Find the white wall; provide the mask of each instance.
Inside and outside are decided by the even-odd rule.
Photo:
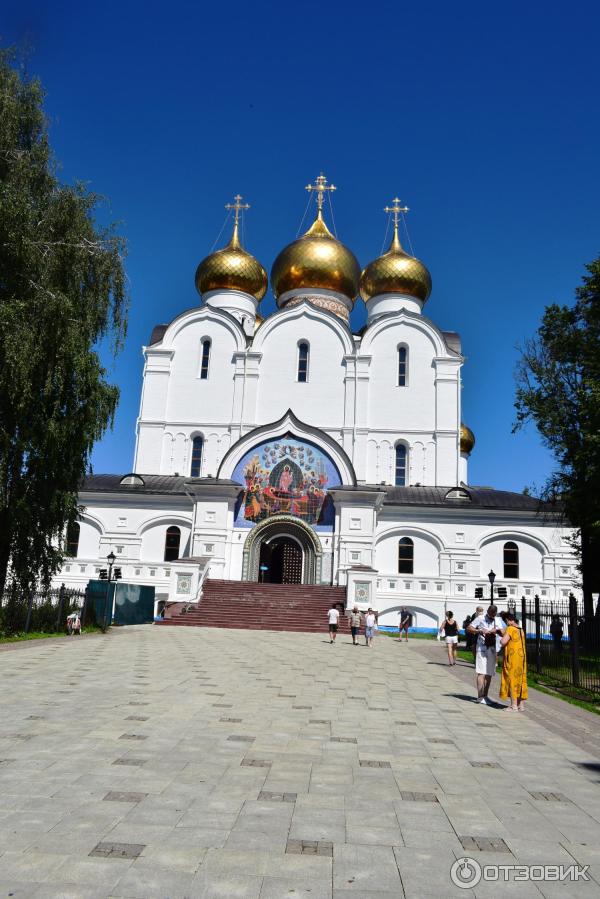
[[[343,358],[348,348],[340,338],[339,329],[332,325],[326,317],[318,318],[308,312],[296,316],[290,309],[292,317],[280,316],[260,346],[261,357],[256,420],[262,424],[277,420],[290,408],[302,420],[319,427],[341,427],[343,420],[345,387],[344,382],[346,371]],[[297,379],[298,346],[299,342],[308,342],[310,348],[309,355],[308,381],[300,384]]]

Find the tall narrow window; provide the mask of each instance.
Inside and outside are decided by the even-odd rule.
[[[67,529],[65,551],[66,556],[74,558],[78,556],[78,551],[80,535],[80,526],[77,522],[70,524]]]
[[[408,368],[408,358],[407,347],[401,346],[398,350],[398,386],[406,386],[407,382]]]
[[[203,449],[203,438],[200,436],[193,437],[190,474],[191,477],[200,477]]]
[[[407,464],[407,452],[406,447],[402,444],[397,444],[395,451],[395,486],[406,486]]]
[[[179,558],[181,533],[179,527],[175,526],[170,526],[166,532],[164,556],[164,561],[173,561]]]
[[[308,378],[309,347],[307,342],[303,342],[298,345],[298,374],[297,378],[298,382],[307,382]]]
[[[504,579],[519,579],[519,550],[517,544],[513,542],[508,542],[504,544],[504,553],[503,557],[504,565]]]
[[[201,344],[201,356],[200,379],[208,379],[210,357],[211,343],[210,339],[204,339]]]
[[[414,564],[414,545],[412,539],[404,537],[399,540],[398,549],[398,574],[413,574]]]

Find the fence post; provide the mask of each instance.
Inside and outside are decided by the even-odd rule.
[[[56,623],[56,629],[59,630],[62,619],[64,601],[65,593],[66,588],[64,583],[62,583],[59,592],[58,611]]]
[[[574,688],[579,686],[579,657],[578,634],[578,616],[577,601],[573,593],[569,593],[569,628],[572,680]]]
[[[82,607],[81,618],[81,622],[82,630],[86,623],[88,603],[88,595],[89,587],[86,585]]]
[[[541,674],[541,632],[540,609],[540,603],[539,596],[536,594],[534,598],[535,618],[535,644],[536,666],[536,672]]]
[[[524,631],[525,641],[527,641],[527,612],[526,601],[525,596],[521,596],[521,620],[522,626]]]

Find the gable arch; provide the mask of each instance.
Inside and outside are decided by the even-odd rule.
[[[353,465],[349,457],[340,444],[322,430],[308,425],[296,417],[292,411],[289,410],[277,421],[250,431],[236,442],[225,454],[219,466],[217,477],[223,479],[231,478],[235,468],[245,454],[260,442],[277,439],[290,432],[297,439],[305,439],[315,444],[328,455],[337,467],[342,484],[355,486],[357,482]]]
[[[403,324],[418,331],[426,336],[432,344],[436,356],[446,356],[450,355],[442,334],[430,320],[419,314],[405,310],[379,317],[364,332],[361,343],[361,353],[368,353],[372,351],[373,345],[381,333],[392,328],[397,328],[398,324]],[[397,346],[406,346],[410,353],[410,339],[404,336],[397,342]]]
[[[338,317],[327,311],[314,306],[310,302],[305,300],[297,305],[279,310],[268,317],[262,324],[255,336],[253,343],[253,350],[260,351],[278,327],[287,322],[299,320],[304,317],[320,322],[338,337],[343,354],[350,354],[354,352],[352,336],[348,328]]]
[[[196,323],[210,321],[222,327],[231,334],[236,344],[236,351],[246,350],[247,340],[241,325],[236,318],[225,311],[216,309],[208,306],[204,306],[183,312],[169,323],[160,344],[152,345],[162,349],[173,349],[177,336],[186,328]],[[214,340],[211,336],[203,333],[203,339]]]
[[[548,545],[541,538],[526,531],[513,528],[505,528],[488,533],[481,538],[478,545],[479,552],[488,544],[494,542],[503,543],[512,541],[518,543],[524,543],[535,548],[544,556],[550,552]]]

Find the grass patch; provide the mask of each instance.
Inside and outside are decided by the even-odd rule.
[[[527,677],[527,683],[529,687],[594,713],[600,715],[600,699],[590,693],[584,699],[582,696],[583,690],[561,685],[548,683],[548,676],[539,674],[528,668]],[[459,658],[474,665],[473,655],[469,650],[459,649],[457,654]],[[502,665],[498,663],[497,672],[501,671]]]
[[[0,644],[7,643],[21,642],[33,640],[37,640],[51,638],[65,638],[69,635],[65,633],[51,632],[31,632],[27,633],[21,633],[9,636],[0,635]],[[82,634],[101,633],[101,628],[90,626],[82,629]]]
[[[436,635],[433,633],[409,633],[409,642],[414,639],[436,640]],[[398,638],[398,630],[391,631],[387,631],[379,630],[377,633],[380,635],[386,636],[392,638]]]

